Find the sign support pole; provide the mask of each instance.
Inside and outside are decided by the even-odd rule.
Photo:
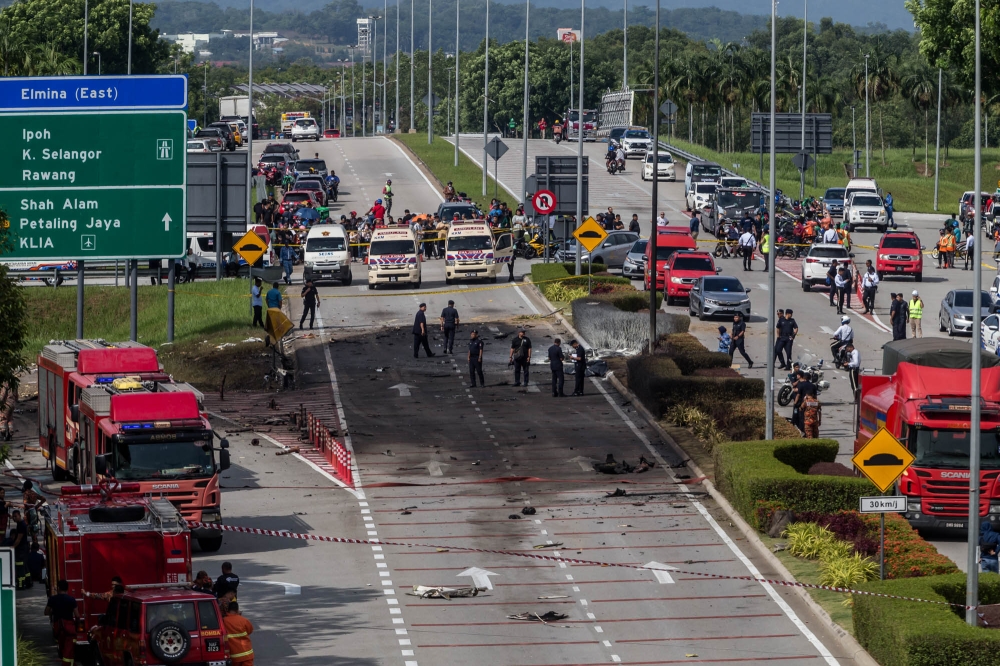
[[[84,278],[85,263],[83,259],[77,262],[77,286],[76,335],[77,339],[83,339],[84,335],[84,289],[85,285]]]
[[[138,260],[134,259],[130,261],[131,284],[130,282],[130,341],[137,341],[137,300]]]
[[[168,292],[167,315],[167,342],[173,342],[174,338],[175,287],[176,271],[176,259],[168,259]]]
[[[215,216],[216,224],[215,240],[216,256],[216,280],[219,281],[223,278],[222,229],[221,200],[222,195],[221,172],[222,157],[220,153],[216,153],[216,186],[215,190],[216,212]]]
[[[885,513],[880,513],[880,544],[879,548],[880,558],[880,580],[885,580]]]

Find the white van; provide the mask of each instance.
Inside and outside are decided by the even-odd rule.
[[[421,265],[416,238],[412,230],[404,225],[375,229],[372,235],[366,261],[368,269],[368,289],[375,290],[378,284],[390,284],[400,282],[413,284],[417,289],[421,285]]]
[[[848,208],[846,204],[850,199],[851,194],[855,192],[870,192],[881,196],[882,193],[874,178],[855,178],[850,180],[844,192],[843,199],[845,203],[843,216],[841,217],[848,222]]]
[[[511,233],[505,232],[495,236],[487,223],[483,219],[474,221],[458,221],[450,224],[446,238],[445,264],[446,272],[446,284],[452,284],[454,280],[488,279],[493,283],[497,282],[497,275],[512,259],[513,249]]]
[[[694,184],[701,182],[711,182],[718,183],[722,177],[722,169],[720,165],[714,162],[706,161],[694,160],[688,162],[685,171],[685,197],[691,192]]]
[[[214,270],[216,266],[215,232],[187,232],[188,244],[186,254],[186,258],[189,265],[201,269],[210,269]]]
[[[340,224],[316,224],[309,229],[304,245],[303,264],[303,279],[316,281],[327,280],[336,280],[348,287],[352,282],[352,276],[348,237],[345,227]]]

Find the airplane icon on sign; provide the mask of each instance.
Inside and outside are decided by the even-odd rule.
[[[81,236],[81,250],[89,250],[91,251],[96,249],[96,236],[94,235],[87,234]]]

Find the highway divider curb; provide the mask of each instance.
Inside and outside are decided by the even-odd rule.
[[[872,658],[850,633],[833,620],[829,613],[818,604],[809,593],[806,587],[802,586],[781,562],[760,539],[755,529],[745,522],[728,501],[716,488],[701,469],[658,422],[634,393],[629,390],[611,371],[605,375],[614,388],[625,398],[631,401],[631,405],[657,433],[663,442],[684,460],[693,473],[695,478],[702,478],[702,483],[709,494],[713,498],[735,527],[740,530],[757,553],[764,560],[786,581],[782,586],[790,586],[810,609],[840,641],[842,645],[851,655],[855,663],[861,666],[879,666],[878,662]]]

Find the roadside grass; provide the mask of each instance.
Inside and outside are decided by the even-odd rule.
[[[21,636],[17,636],[16,647],[17,661],[20,666],[44,666],[47,660],[41,651],[33,641],[26,639]]]
[[[443,187],[450,180],[457,191],[465,193],[485,211],[494,195],[495,182],[492,175],[488,176],[488,196],[482,196],[482,170],[460,151],[458,168],[454,166],[454,145],[436,135],[429,146],[425,134],[411,134],[403,133],[391,136],[406,146],[427,168],[439,182],[439,192]],[[496,189],[498,199],[508,201],[508,205],[514,210],[518,202],[511,200],[512,195],[501,187]]]
[[[929,162],[929,177],[923,177],[923,152],[919,149],[915,158],[910,149],[890,149],[886,151],[886,165],[881,163],[881,151],[872,148],[870,166],[870,173],[884,190],[893,194],[895,211],[901,212],[934,213],[933,202],[934,179],[933,146]],[[974,153],[972,149],[949,149],[947,163],[942,149],[938,212],[946,215],[957,211],[958,201],[964,191],[971,190],[974,179]],[[675,138],[669,143],[756,181],[769,185],[769,155],[764,155],[763,179],[760,174],[760,155],[746,152],[722,153]],[[835,150],[832,154],[817,156],[817,187],[812,186],[812,168],[806,174],[806,195],[822,197],[827,187],[843,187],[848,183],[844,164],[852,162],[851,149]],[[791,163],[792,155],[779,153],[776,159],[777,187],[793,199],[799,196],[799,172]],[[982,182],[984,191],[991,192],[1000,175],[1000,149],[983,150]]]
[[[227,386],[234,388],[261,388],[265,367],[270,367],[269,353],[265,359],[259,356],[266,351],[262,342],[246,343],[241,341],[254,337],[263,339],[263,330],[251,328],[252,314],[250,306],[248,281],[228,279],[219,282],[207,281],[176,285],[174,343],[166,346],[167,286],[140,285],[138,289],[138,341],[158,349],[166,370],[182,381],[189,381],[200,388],[217,389],[223,373],[228,373]],[[24,352],[31,361],[49,340],[75,338],[76,320],[76,287],[55,288],[33,287],[24,289],[31,324]],[[110,342],[128,340],[130,332],[130,293],[126,287],[85,286],[84,333],[88,339],[102,338]],[[226,343],[236,343],[219,350],[215,346]]]

